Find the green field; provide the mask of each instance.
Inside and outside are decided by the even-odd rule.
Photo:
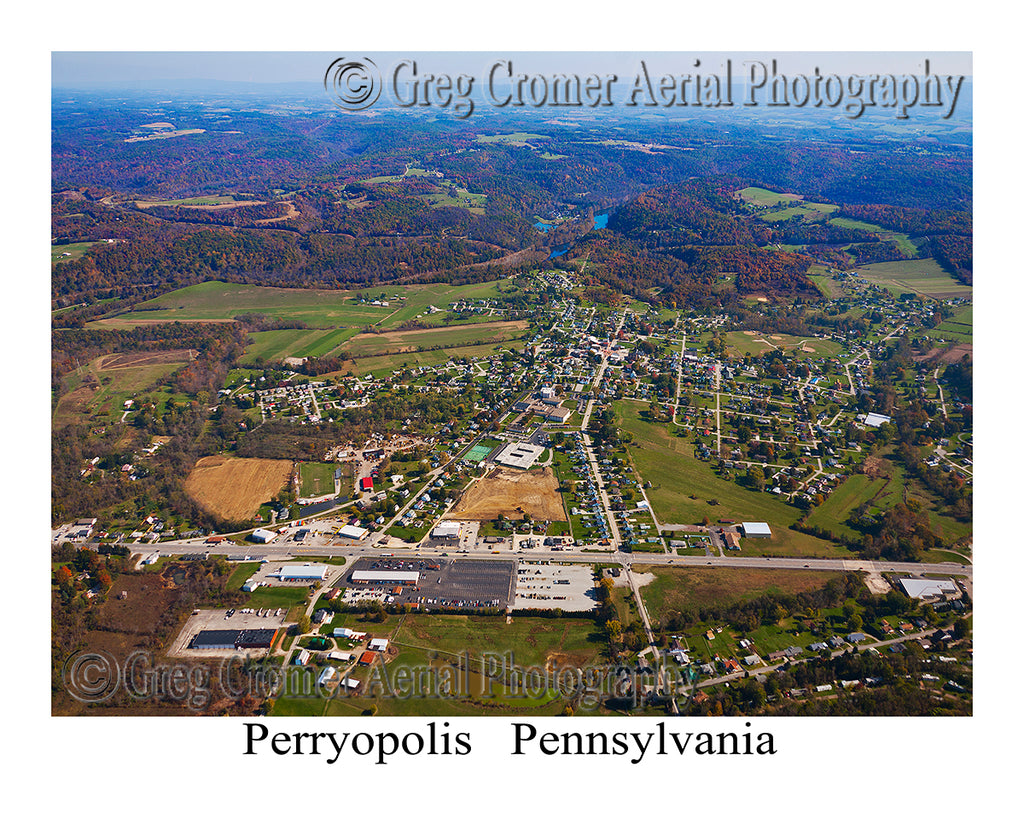
[[[761,205],[770,207],[778,204],[781,202],[789,202],[800,201],[801,197],[795,194],[788,194],[780,193],[757,187],[748,187],[737,191],[737,192],[746,203],[753,205]]]
[[[927,297],[939,300],[950,298],[971,297],[972,288],[961,284],[955,280],[932,258],[901,261],[876,263],[857,268],[856,271],[867,280],[887,288],[896,293],[914,292]]]
[[[904,254],[913,257],[918,255],[918,248],[909,238],[908,234],[892,231],[876,224],[846,217],[836,217],[829,221],[837,226],[865,231],[878,234],[881,239],[895,243]]]
[[[329,463],[322,463],[308,462],[299,464],[300,478],[300,497],[315,497],[328,494],[334,494],[334,473],[337,468],[337,464]]]
[[[973,342],[973,305],[967,304],[958,308],[953,315],[925,334],[931,337],[966,342]]]
[[[373,356],[399,352],[410,349],[434,347],[462,347],[489,340],[497,342],[517,338],[526,330],[507,326],[497,326],[491,323],[485,324],[455,325],[449,328],[441,328],[426,330],[394,331],[384,335],[362,335],[345,344],[344,349],[354,357]]]
[[[850,554],[847,549],[787,528],[801,517],[800,511],[771,494],[751,491],[719,477],[713,471],[710,463],[698,460],[693,454],[693,442],[674,437],[670,425],[649,423],[640,418],[641,403],[620,401],[613,405],[623,428],[633,435],[630,454],[643,480],[652,482],[652,487],[645,492],[660,523],[697,524],[706,516],[712,520],[725,519],[769,522],[774,533],[771,539],[743,539],[742,554],[824,556],[842,556]]]
[[[653,573],[657,579],[639,589],[652,622],[658,623],[662,616],[670,613],[698,609],[704,606],[725,606],[771,593],[797,593],[820,588],[837,575],[833,572],[822,571],[737,568],[671,568],[634,564],[633,573]]]
[[[259,568],[261,564],[258,562],[245,562],[236,564],[225,585],[226,590],[236,591],[240,590],[242,586]]]
[[[383,328],[396,326],[433,306],[442,309],[461,299],[492,298],[498,294],[498,281],[460,286],[442,284],[377,286],[358,291],[278,288],[210,281],[168,293],[139,305],[131,312],[98,324],[102,326],[132,326],[137,322],[166,321],[228,320],[239,314],[258,313],[285,320],[302,320],[311,328],[356,327],[380,323]],[[357,294],[364,294],[370,301],[382,296],[390,302],[388,307],[357,303]]]
[[[606,646],[602,632],[590,619],[513,617],[510,624],[502,617],[412,614],[400,617],[389,616],[385,624],[359,623],[355,626],[378,636],[387,634],[400,653],[382,668],[356,670],[351,676],[367,683],[380,682],[384,674],[391,685],[403,672],[419,679],[450,670],[469,652],[469,668],[459,672],[466,685],[455,692],[439,696],[377,695],[314,697],[288,696],[276,700],[273,715],[319,714],[334,715],[357,715],[372,707],[379,715],[508,715],[518,713],[536,715],[557,714],[563,706],[558,696],[542,692],[510,692],[500,681],[503,660],[519,669],[583,667],[600,664]],[[490,679],[481,675],[481,662],[486,656],[495,658]],[[337,615],[330,626],[341,625],[341,619],[350,615]],[[418,690],[435,691],[429,682]]]
[[[801,203],[779,210],[759,214],[760,220],[772,222],[785,221],[797,216],[803,216],[805,221],[820,221],[828,215],[838,209],[838,206],[824,203],[800,202]]]
[[[77,242],[66,244],[57,244],[51,245],[51,264],[55,264],[60,262],[80,259],[91,246],[104,243],[100,242]]]
[[[487,198],[485,194],[472,193],[463,188],[456,188],[455,196],[450,195],[447,191],[441,191],[436,193],[422,194],[417,197],[433,207],[457,207],[464,208],[473,213],[480,215],[484,215]]]
[[[208,195],[177,199],[155,200],[137,200],[136,204],[143,208],[147,206],[210,206],[230,204],[256,204],[255,200],[236,199],[234,195]]]
[[[900,499],[895,491],[887,491],[891,480],[884,478],[872,478],[863,474],[850,475],[837,489],[830,494],[822,505],[813,509],[808,516],[807,521],[810,525],[823,527],[829,531],[859,539],[860,533],[848,526],[846,522],[853,511],[863,504],[871,504],[876,498],[882,506],[877,508],[889,508]]]
[[[523,340],[513,340],[492,344],[480,344],[462,347],[452,347],[443,349],[365,357],[351,361],[345,372],[360,376],[371,372],[376,378],[404,368],[433,367],[442,365],[454,358],[484,358],[492,355],[498,350],[521,349],[524,345]]]

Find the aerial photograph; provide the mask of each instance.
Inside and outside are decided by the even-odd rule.
[[[844,717],[973,716],[973,264],[974,90],[971,52],[458,52],[52,51],[50,90],[50,714],[60,717],[431,717],[429,742],[448,755],[469,747],[446,719],[592,716],[625,731],[678,717]],[[702,720],[701,731],[744,722]]]

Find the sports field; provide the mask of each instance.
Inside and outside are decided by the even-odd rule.
[[[334,474],[338,464],[307,462],[299,464],[300,478],[300,497],[316,497],[328,494],[334,494]]]
[[[734,331],[726,334],[726,340],[730,353],[760,355],[775,349],[781,349],[798,357],[836,357],[842,350],[842,346],[834,341],[812,337],[801,337],[783,334],[765,334],[755,331]]]
[[[198,461],[186,480],[185,489],[188,495],[210,512],[224,520],[233,521],[251,520],[259,510],[260,505],[274,498],[285,486],[291,474],[292,463],[287,460],[278,460],[247,458],[233,458],[217,455],[204,457]]]
[[[464,460],[478,462],[484,459],[492,450],[492,448],[477,444],[464,456]]]

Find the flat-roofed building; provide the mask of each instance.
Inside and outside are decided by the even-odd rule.
[[[240,631],[236,629],[216,629],[214,630],[203,630],[194,635],[187,648],[206,650],[233,650]]]
[[[341,537],[356,540],[362,540],[369,534],[369,530],[361,527],[350,524],[342,527],[337,534]]]
[[[381,570],[358,570],[352,572],[350,579],[352,583],[361,584],[394,586],[399,585],[416,586],[419,581],[419,571]]]
[[[506,445],[493,460],[500,464],[522,469],[528,469],[544,451],[545,447],[524,443],[511,443]]]
[[[321,581],[325,579],[328,569],[326,565],[319,564],[303,565],[296,565],[284,564],[276,573],[272,575],[283,581],[290,582],[298,582]]]
[[[742,522],[742,528],[744,536],[755,538],[768,538],[772,537],[772,533],[768,524],[764,522]]]
[[[941,598],[950,595],[954,595],[959,591],[956,583],[951,579],[942,580],[925,578],[913,578],[905,577],[899,579],[899,583],[910,598],[919,599]]]
[[[278,533],[274,531],[262,528],[258,528],[251,533],[250,538],[254,541],[260,543],[268,543],[277,537]]]
[[[457,540],[461,537],[462,532],[460,523],[452,521],[445,521],[435,526],[431,533],[431,537],[436,539]]]

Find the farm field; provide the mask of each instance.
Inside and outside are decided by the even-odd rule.
[[[466,358],[486,358],[503,349],[521,349],[523,345],[521,339],[490,344],[479,344],[462,347],[455,347],[417,352],[399,353],[377,356],[367,356],[348,362],[344,373],[360,376],[370,373],[378,377],[406,367],[413,369],[419,367],[439,366],[453,359]]]
[[[542,666],[553,661],[562,666],[571,664],[581,668],[596,661],[603,644],[598,629],[590,619],[560,618],[515,617],[507,624],[504,617],[492,617],[461,615],[412,615],[406,616],[392,638],[401,646],[418,647],[428,651],[457,654],[469,651],[472,657],[478,658],[485,654],[499,655],[509,651],[513,652],[517,666]]]
[[[774,222],[786,221],[796,216],[802,216],[805,221],[822,221],[830,214],[838,209],[837,205],[801,201],[797,204],[777,211],[770,211],[758,215],[763,221]]]
[[[954,279],[932,258],[891,262],[885,262],[868,265],[856,269],[857,273],[866,279],[887,288],[896,293],[913,292],[931,298],[938,299],[972,297],[972,288],[959,283]]]
[[[422,194],[417,197],[433,207],[459,207],[464,208],[473,213],[480,215],[484,215],[487,198],[486,194],[472,193],[463,188],[457,188],[455,197],[444,191],[436,193]]]
[[[291,329],[260,331],[249,334],[250,342],[239,362],[244,365],[253,363],[258,359],[269,361],[282,359],[288,357],[321,357],[334,353],[347,340],[359,333],[359,327],[349,327],[341,329],[326,330]]]
[[[273,498],[283,489],[291,474],[292,463],[286,460],[232,458],[217,455],[204,457],[198,461],[185,482],[185,490],[195,501],[212,513],[225,520],[234,521],[251,520],[258,511],[261,504]]]
[[[767,593],[797,593],[821,588],[831,579],[837,576],[835,572],[804,570],[755,569],[751,568],[683,568],[663,567],[634,564],[633,572],[655,574],[656,580],[640,588],[640,592],[650,616],[655,623],[671,612],[680,612],[712,605],[726,605],[751,599]]]
[[[427,347],[456,347],[470,345],[474,342],[489,340],[498,342],[515,338],[529,326],[526,321],[506,321],[450,327],[443,327],[372,334],[359,334],[350,339],[342,348],[356,358],[391,353],[408,352]]]
[[[501,514],[510,519],[521,519],[528,513],[533,519],[566,522],[566,517],[561,498],[557,491],[558,483],[553,470],[549,467],[524,471],[507,469],[499,467],[488,476],[473,483],[467,490],[456,506],[446,517],[467,520],[494,520]]]
[[[909,238],[908,234],[893,231],[876,224],[846,217],[837,217],[829,221],[837,226],[877,233],[881,239],[895,243],[904,254],[913,257],[918,256],[918,248]]]
[[[849,476],[844,483],[832,492],[821,506],[815,507],[808,516],[807,521],[810,525],[822,527],[832,532],[850,537],[859,538],[860,534],[845,523],[853,511],[863,504],[869,504],[886,489],[891,480],[884,478],[873,478],[861,473]],[[892,502],[884,507],[888,509]]]
[[[698,460],[693,454],[693,442],[674,437],[670,425],[647,423],[639,415],[642,404],[622,400],[614,404],[616,416],[621,420],[622,428],[633,434],[630,455],[643,480],[652,482],[652,487],[645,492],[660,523],[699,524],[703,518],[769,522],[774,535],[769,539],[743,539],[741,548],[744,555],[792,555],[837,557],[851,554],[848,550],[812,536],[787,528],[801,517],[801,511],[766,493],[753,492],[717,476],[708,462]]]

